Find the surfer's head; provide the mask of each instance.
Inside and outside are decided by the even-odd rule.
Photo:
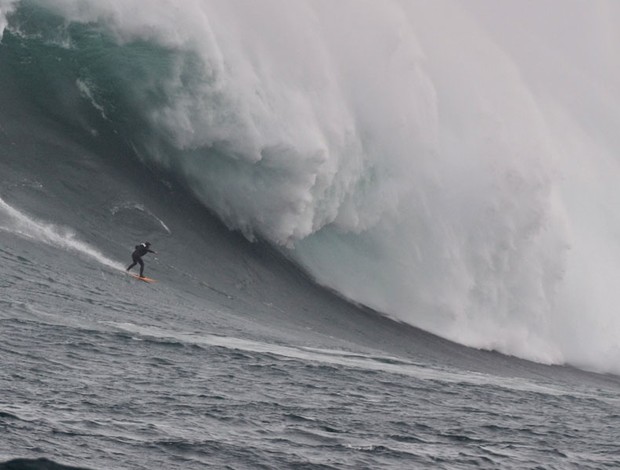
[[[151,246],[151,243],[147,241],[148,242],[146,242],[143,244],[147,247]]]

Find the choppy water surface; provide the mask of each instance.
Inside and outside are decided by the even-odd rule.
[[[68,274],[59,282],[42,266],[34,266],[14,248],[2,251],[4,291],[11,294],[2,300],[0,321],[2,365],[0,379],[0,454],[4,457],[46,457],[62,463],[94,468],[171,468],[535,468],[611,468],[620,463],[617,453],[620,396],[612,382],[605,387],[561,380],[509,377],[438,366],[365,348],[340,348],[338,340],[309,332],[302,341],[276,339],[237,329],[237,336],[222,335],[221,314],[173,298],[169,305],[158,305],[148,298],[160,298],[157,287],[137,285],[120,273],[101,271],[101,282],[91,286]],[[195,315],[203,316],[202,328],[196,328]],[[102,286],[115,286],[112,295]],[[184,310],[172,309],[177,300]]]

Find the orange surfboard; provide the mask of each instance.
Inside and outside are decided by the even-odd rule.
[[[128,274],[136,279],[137,279],[147,283],[156,283],[157,281],[151,278],[147,277],[139,277],[141,276],[134,274],[130,273]]]

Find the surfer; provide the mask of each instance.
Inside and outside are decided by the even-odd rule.
[[[133,251],[132,256],[133,263],[127,267],[127,271],[131,270],[136,264],[140,264],[140,277],[143,277],[144,263],[141,258],[148,253],[152,253],[156,254],[156,252],[149,249],[151,245],[148,241],[135,246],[135,250]]]

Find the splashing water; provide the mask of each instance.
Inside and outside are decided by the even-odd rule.
[[[40,242],[66,250],[76,252],[93,259],[103,265],[118,270],[124,270],[124,266],[108,258],[92,247],[76,238],[74,233],[70,230],[50,224],[35,220],[22,213],[10,205],[0,198],[0,230],[9,232],[24,238],[30,239],[36,242]]]

